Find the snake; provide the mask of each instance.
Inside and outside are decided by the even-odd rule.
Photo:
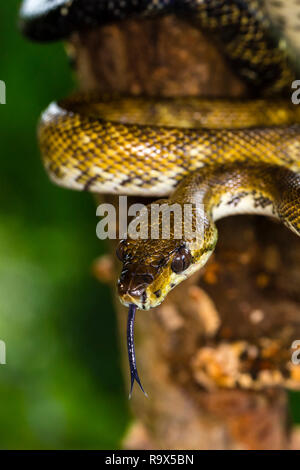
[[[52,181],[67,188],[93,192],[162,198],[155,202],[170,208],[175,204],[184,210],[186,203],[191,207],[191,226],[197,231],[196,219],[201,222],[201,236],[183,235],[177,238],[175,216],[171,217],[169,237],[122,238],[117,246],[117,256],[123,264],[118,283],[120,301],[129,308],[127,334],[128,352],[131,376],[131,393],[135,380],[144,392],[137,370],[134,345],[134,322],[137,309],[146,310],[158,306],[173,288],[204,266],[214,250],[218,235],[215,222],[224,216],[247,213],[263,215],[278,219],[299,237],[300,233],[300,109],[291,102],[291,86],[297,75],[297,53],[300,49],[295,18],[300,17],[299,1],[291,0],[288,6],[272,0],[65,0],[24,0],[20,12],[20,27],[25,36],[34,41],[44,42],[67,38],[73,33],[131,17],[148,18],[172,13],[184,18],[203,31],[214,41],[232,67],[248,87],[250,99],[207,99],[203,97],[150,98],[143,96],[100,95],[96,93],[80,93],[50,104],[41,117],[38,132],[39,143],[45,168]],[[164,219],[161,213],[155,222],[161,234]]]

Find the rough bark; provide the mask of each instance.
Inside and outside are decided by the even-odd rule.
[[[291,343],[300,337],[299,307],[300,303],[300,250],[299,239],[282,226],[264,218],[244,216],[226,219],[218,223],[219,240],[215,253],[206,268],[174,290],[160,307],[148,312],[138,312],[136,323],[136,354],[142,381],[149,395],[147,400],[136,387],[131,404],[136,422],[123,445],[128,448],[197,449],[280,449],[289,447],[289,421],[285,386],[297,388],[300,382],[299,369],[291,364]],[[82,88],[113,92],[167,96],[183,95],[234,96],[246,95],[247,90],[224,61],[213,41],[183,20],[169,16],[160,19],[127,21],[72,36],[68,49],[74,61]],[[127,356],[125,343],[126,311],[116,300],[116,308],[120,321],[124,366],[127,381]],[[99,278],[108,280],[112,277],[105,271],[111,265],[106,257],[104,269],[101,263],[95,268]],[[117,265],[112,278],[116,281],[120,266]]]

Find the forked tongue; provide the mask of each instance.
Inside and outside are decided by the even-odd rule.
[[[134,381],[136,381],[147,398],[148,395],[144,390],[139,377],[137,369],[135,352],[134,339],[134,327],[135,315],[137,307],[133,304],[129,304],[128,318],[127,327],[127,343],[129,363],[131,378],[131,386],[129,396],[129,400],[131,397],[134,384]]]

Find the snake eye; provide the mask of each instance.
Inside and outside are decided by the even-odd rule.
[[[172,271],[178,274],[184,271],[190,266],[192,258],[190,251],[186,248],[185,247],[181,247],[177,252],[174,257],[172,261],[171,266]]]
[[[125,240],[121,240],[116,249],[116,254],[117,258],[121,261],[124,261],[125,253],[126,242]]]

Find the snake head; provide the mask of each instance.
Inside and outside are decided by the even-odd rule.
[[[117,256],[123,262],[123,266],[118,283],[118,291],[121,302],[127,306],[134,304],[139,308],[145,310],[158,306],[165,298],[169,291],[189,276],[200,267],[198,257],[193,255],[192,250],[196,254],[193,246],[182,240],[135,240],[127,239],[121,241],[117,248]]]

